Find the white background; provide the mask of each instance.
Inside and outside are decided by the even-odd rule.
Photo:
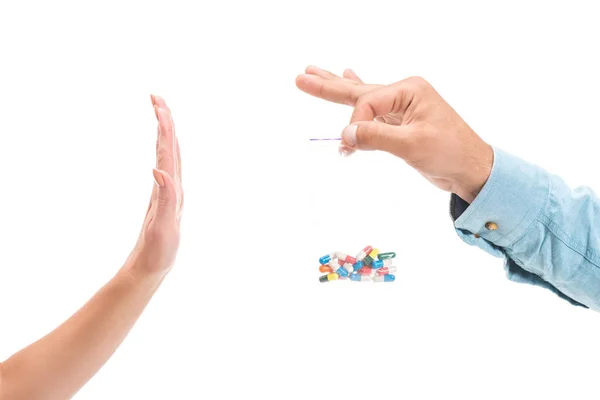
[[[181,249],[176,266],[120,350],[75,398],[286,399],[598,398],[597,371],[599,314],[572,306],[544,290],[507,281],[501,261],[459,241],[448,215],[448,195],[434,188],[401,161],[382,153],[361,154],[343,161],[332,146],[308,145],[308,137],[338,136],[350,117],[350,109],[313,99],[294,88],[294,78],[310,63],[341,73],[350,66],[367,82],[388,83],[413,75],[425,76],[484,139],[559,174],[571,185],[600,186],[596,165],[600,79],[597,53],[600,31],[593,2],[571,1],[568,7],[546,2],[369,1],[357,3],[307,0],[300,2],[81,2],[2,2],[0,9],[0,356],[1,360],[54,328],[81,305],[118,270],[136,240],[151,190],[155,123],[148,93],[162,94],[172,108],[182,148],[186,202]],[[334,249],[355,253],[367,243],[398,252],[399,279],[392,285],[318,284],[317,257]]]

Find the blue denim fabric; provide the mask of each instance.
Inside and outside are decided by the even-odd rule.
[[[470,205],[453,193],[451,201],[451,213],[458,235],[468,244],[477,246],[491,254],[505,259],[505,269],[510,280],[540,286],[552,291],[572,304],[600,311],[600,200],[590,189],[583,187],[572,190],[559,178],[498,148],[494,148],[494,161],[491,175],[479,194]],[[498,229],[489,231],[485,226],[487,222],[496,222]]]

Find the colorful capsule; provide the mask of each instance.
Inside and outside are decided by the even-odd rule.
[[[333,254],[329,254],[322,256],[319,260],[320,264],[328,264],[332,258],[334,258],[335,255]]]
[[[382,268],[392,266],[393,259],[378,260],[380,259],[373,261],[371,267],[374,269]]]
[[[373,282],[393,282],[395,279],[395,275],[391,274],[386,274],[388,275],[378,275],[374,277],[373,278]]]
[[[385,275],[396,272],[396,268],[395,266],[391,266],[389,267],[384,267],[377,270],[376,273],[378,275]]]
[[[329,273],[331,274],[324,275],[319,278],[319,281],[323,283],[335,280],[337,280],[339,277],[337,273]]]
[[[372,250],[368,255],[374,260],[376,260],[378,256],[379,252],[379,250],[375,248],[375,249]]]
[[[342,265],[339,265],[338,260],[334,258],[335,259],[332,259],[328,265],[332,270],[333,272],[338,274],[340,277],[344,277],[348,275],[349,274],[346,270]]]
[[[367,282],[372,281],[372,277],[367,275],[361,275],[357,273],[353,273],[351,274],[350,275],[350,279],[351,281],[360,282]]]
[[[332,273],[333,271],[333,269],[328,265],[322,265],[319,267],[319,271],[323,273]]]
[[[381,253],[378,255],[378,259],[381,260],[391,259],[396,257],[396,253],[394,252],[387,252],[385,253]]]
[[[348,273],[349,274],[353,272],[354,272],[353,264],[349,263],[344,264],[344,268]]]
[[[335,252],[322,256],[319,260],[321,264],[319,268],[320,272],[325,274],[319,278],[320,282],[328,282],[334,280],[349,280],[357,282],[369,281],[380,282],[391,282],[395,281],[395,276],[396,268],[393,264],[393,260],[396,256],[395,252],[380,253],[378,249],[367,246],[357,254],[356,258],[340,252]]]
[[[370,246],[366,246],[363,250],[358,253],[355,258],[356,258],[357,261],[361,261],[372,251],[372,247]]]
[[[336,256],[337,258],[343,261],[343,263],[349,263],[354,264],[356,261],[356,259],[344,253],[338,252],[337,251]]]
[[[340,267],[336,270],[335,271],[336,274],[340,276],[338,277],[346,277],[350,274],[349,273],[343,266],[341,267]]]

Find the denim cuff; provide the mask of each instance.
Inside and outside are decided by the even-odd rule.
[[[541,212],[548,198],[550,176],[544,169],[524,161],[498,148],[493,148],[494,156],[492,171],[487,181],[479,194],[471,204],[465,207],[466,202],[460,198],[454,199],[451,205],[451,214],[460,212],[460,216],[454,221],[456,229],[478,235],[498,247],[509,247],[526,233]]]

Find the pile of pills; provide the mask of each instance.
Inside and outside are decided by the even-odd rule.
[[[396,268],[393,264],[393,260],[396,256],[395,252],[379,253],[379,249],[374,249],[370,246],[367,246],[354,257],[348,255],[340,252],[333,253],[322,256],[319,260],[320,264],[319,271],[326,274],[319,278],[319,282],[327,282],[340,279],[341,280],[348,279],[355,282],[393,282],[396,276],[391,273],[396,272]]]

